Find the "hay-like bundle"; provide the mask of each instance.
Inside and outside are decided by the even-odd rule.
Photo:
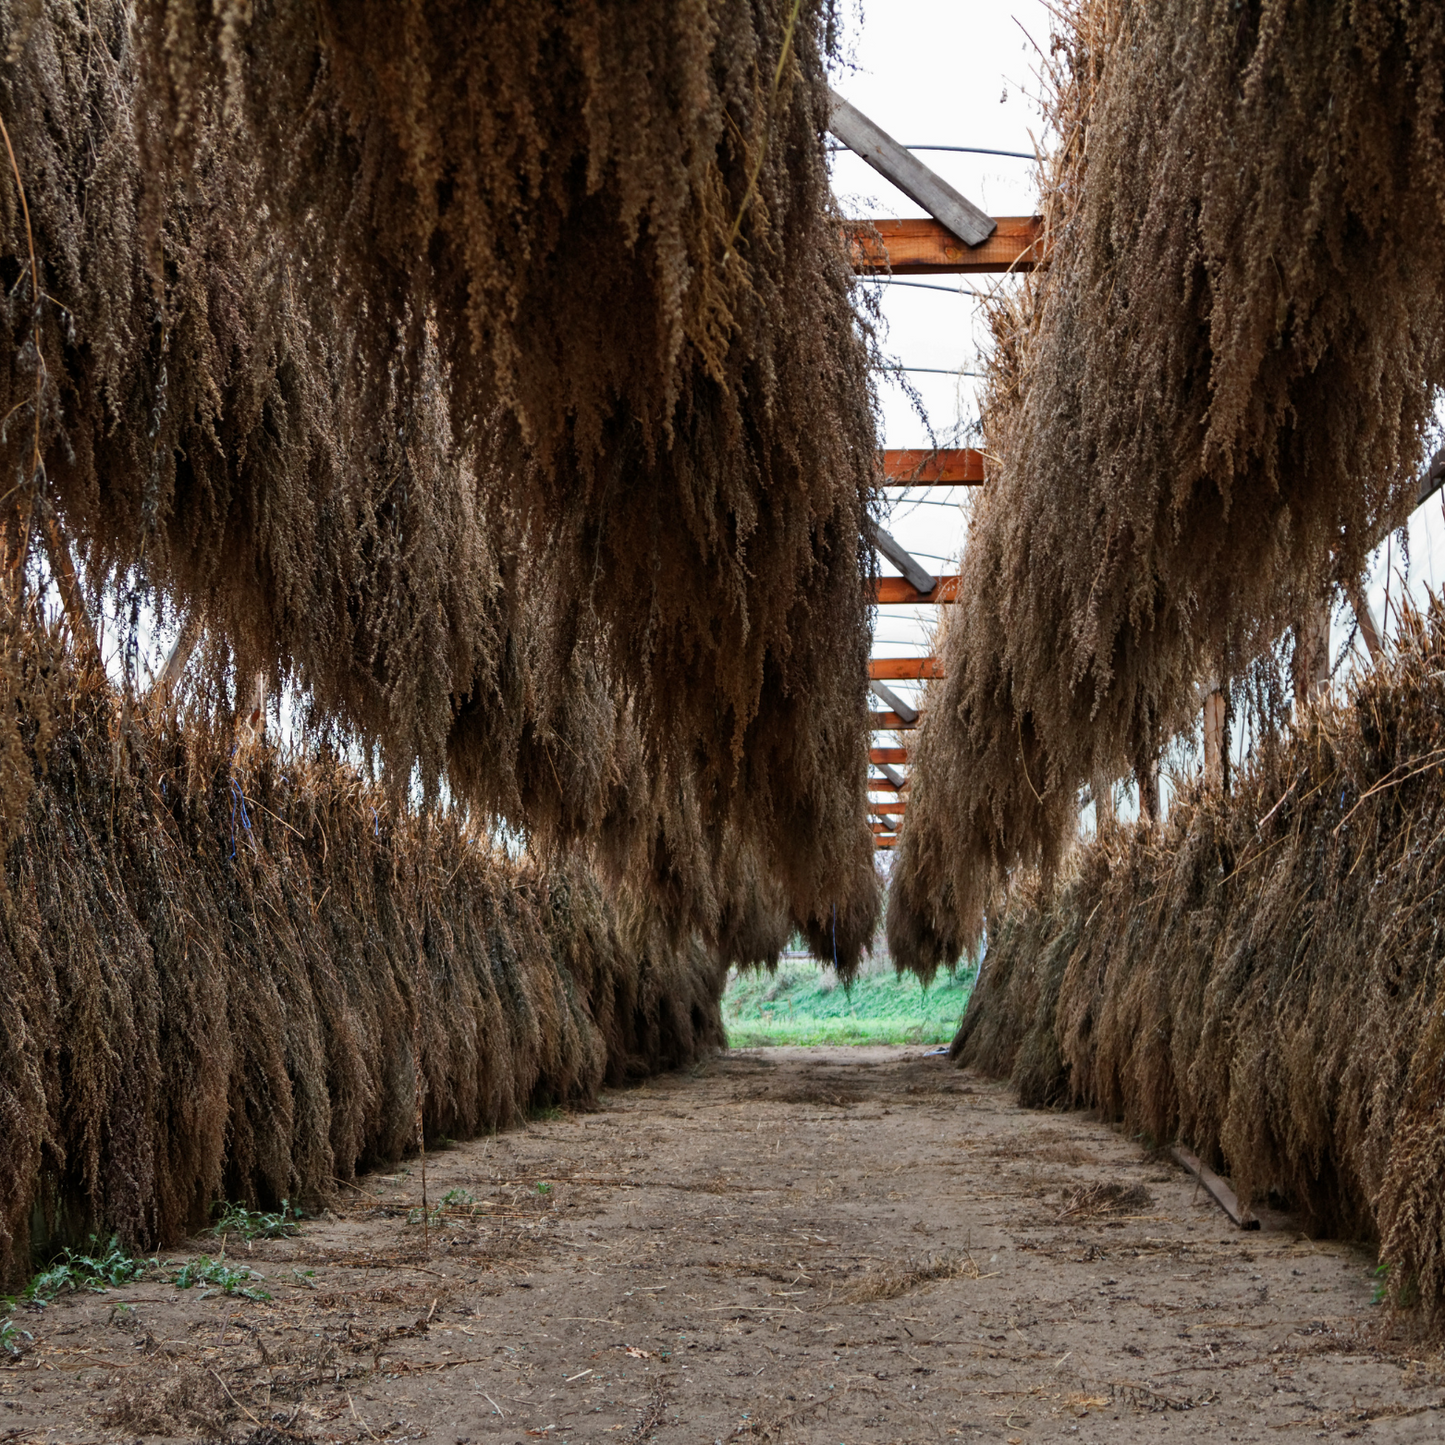
[[[1445,14],[1404,0],[1370,4],[1211,0],[1089,0],[1072,10],[1055,50],[1057,152],[1042,178],[1050,262],[994,311],[995,346],[983,420],[993,461],[964,554],[959,605],[943,652],[946,680],[932,687],[898,865],[899,938],[922,971],[977,934],[988,887],[1016,863],[1056,863],[1082,784],[1150,762],[1190,706],[1195,682],[1222,666],[1228,675],[1316,602],[1329,580],[1356,580],[1369,550],[1406,514],[1445,355]]]
[[[33,783],[24,818],[8,840],[0,921],[0,1287],[24,1282],[33,1220],[66,1238],[115,1229],[135,1248],[159,1245],[204,1222],[214,1199],[320,1199],[361,1166],[392,1159],[415,1143],[417,1080],[422,1080],[425,1131],[459,1137],[517,1120],[532,1105],[588,1098],[599,1085],[685,1064],[724,1040],[718,1004],[727,966],[692,938],[676,943],[651,900],[610,901],[589,869],[574,857],[548,869],[513,864],[475,838],[458,812],[413,813],[333,759],[282,755],[255,743],[233,757],[228,738],[160,719],[120,726],[121,699],[100,678],[77,676],[58,649],[41,654],[62,670],[68,708],[45,736],[26,718],[23,741]]]
[[[1014,1078],[1028,1104],[1097,1107],[1158,1142],[1179,1139],[1229,1177],[1243,1200],[1281,1194],[1311,1232],[1376,1239],[1402,1302],[1418,1296],[1435,1322],[1445,1317],[1445,1198],[1438,1187],[1445,1165],[1445,633],[1445,609],[1436,603],[1427,619],[1410,617],[1396,656],[1365,678],[1351,704],[1310,711],[1293,737],[1244,770],[1229,796],[1204,791],[1177,799],[1166,827],[1107,832],[1069,863],[1067,877],[1052,889],[1035,879],[1013,890],[1007,908],[992,921],[983,971],[951,1052],[956,1060]]]
[[[54,513],[81,547],[90,581],[151,589],[166,606],[196,611],[228,643],[240,674],[262,668],[299,683],[323,720],[382,752],[394,778],[451,776],[471,801],[550,843],[588,834],[645,857],[678,788],[690,793],[715,860],[734,826],[783,874],[793,909],[818,912],[845,895],[864,822],[867,628],[872,552],[862,541],[876,463],[864,342],[853,322],[848,265],[828,195],[822,138],[831,11],[772,0],[596,5],[194,5],[185,0],[42,1],[0,14],[0,93],[25,191],[0,185],[10,366],[2,380],[11,538]]]

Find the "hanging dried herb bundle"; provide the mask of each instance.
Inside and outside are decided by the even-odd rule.
[[[1042,178],[1051,262],[993,314],[996,347],[983,422],[995,463],[965,551],[960,607],[945,650],[946,682],[933,688],[900,859],[895,923],[908,960],[924,970],[978,933],[986,890],[1014,864],[1056,861],[1080,785],[1151,759],[1190,704],[1193,684],[1225,654],[1246,658],[1290,624],[1330,581],[1358,578],[1368,552],[1406,514],[1445,356],[1445,14],[1400,0],[1366,6],[1286,0],[1170,0],[1156,5],[1097,0],[1076,7],[1057,45],[1056,156]]]
[[[210,5],[39,0],[0,16],[0,90],[33,223],[27,233],[18,187],[0,187],[10,355],[0,405],[28,424],[39,390],[39,468],[17,421],[4,441],[13,536],[51,515],[76,539],[92,584],[133,576],[166,606],[195,610],[229,642],[239,672],[264,668],[301,685],[315,712],[386,757],[394,778],[450,772],[471,800],[550,841],[592,832],[645,851],[656,815],[622,793],[641,768],[648,796],[688,788],[715,858],[734,827],[783,872],[792,908],[819,911],[840,899],[863,829],[869,549],[860,542],[876,464],[866,363],[823,163],[827,7],[757,0],[601,5]],[[34,251],[41,295],[17,279]]]

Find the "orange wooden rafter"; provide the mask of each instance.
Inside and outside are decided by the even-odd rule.
[[[959,577],[955,575],[939,577],[936,587],[927,592],[921,592],[901,577],[882,577],[878,578],[875,602],[879,605],[891,605],[937,603],[953,603],[956,599]]]
[[[886,449],[883,453],[884,485],[894,487],[933,484],[981,485],[985,480],[985,458],[982,452],[973,448],[948,448],[944,449]]]
[[[916,658],[873,658],[869,664],[869,678],[875,680],[923,680],[941,678],[943,674],[939,659],[932,657]]]
[[[887,272],[901,276],[931,274],[998,274],[1033,270],[1039,259],[1043,225],[1038,217],[998,217],[996,230],[980,245],[970,248],[934,219],[885,219],[845,222],[845,230],[855,271],[864,274]]]

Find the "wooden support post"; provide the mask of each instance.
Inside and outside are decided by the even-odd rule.
[[[1112,826],[1116,820],[1113,785],[1112,781],[1101,774],[1095,774],[1090,786],[1095,809],[1096,831],[1101,831],[1107,826]]]
[[[264,738],[266,730],[266,703],[267,693],[266,676],[264,672],[257,672],[254,676],[249,710],[246,715],[243,726],[248,732],[250,741],[259,741]]]
[[[1224,786],[1226,699],[1216,679],[1211,679],[1206,685],[1203,714],[1204,777],[1207,786],[1222,791]]]
[[[1152,758],[1135,769],[1139,798],[1139,813],[1141,821],[1147,820],[1151,825],[1159,823],[1161,815],[1159,768],[1157,758]]]
[[[160,672],[153,680],[149,691],[151,696],[164,701],[179,680],[201,634],[201,627],[195,613],[189,615],[183,624],[168,654]]]
[[[1356,618],[1358,628],[1372,662],[1379,660],[1383,651],[1383,638],[1376,620],[1362,589],[1357,583],[1349,588],[1349,599]]]
[[[1322,599],[1310,606],[1295,628],[1295,652],[1292,670],[1296,705],[1311,699],[1328,686],[1330,673],[1329,634],[1330,609],[1328,599]]]
[[[42,500],[44,513],[43,534],[49,568],[61,595],[75,645],[84,661],[89,665],[103,670],[103,662],[96,633],[92,624],[69,546],[49,505]]]

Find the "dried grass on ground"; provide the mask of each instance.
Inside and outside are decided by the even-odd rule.
[[[1366,676],[1352,702],[1308,713],[1294,736],[1243,773],[1228,798],[1199,792],[1176,801],[1166,828],[1109,833],[1082,851],[1059,886],[1021,885],[995,920],[982,973],[952,1051],[958,1061],[1013,1078],[1026,1104],[1096,1106],[1160,1143],[1178,1138],[1230,1178],[1243,1201],[1281,1194],[1311,1232],[1376,1239],[1400,1300],[1420,1299],[1434,1320],[1445,1314],[1445,1199],[1438,1188],[1445,1162],[1445,737],[1445,609],[1436,603],[1427,618],[1411,617],[1390,664]]]
[[[1051,261],[998,304],[983,420],[991,459],[989,484],[972,519],[956,613],[943,646],[946,680],[931,687],[889,917],[892,955],[927,975],[976,940],[990,888],[1015,864],[1054,865],[1072,828],[1078,788],[1150,763],[1190,707],[1200,678],[1233,675],[1322,595],[1326,581],[1357,579],[1368,552],[1408,511],[1437,387],[1445,380],[1445,96],[1445,14],[1400,0],[1360,7],[1344,3],[1088,0],[1068,10],[1050,59],[1057,146],[1040,180]]]
[[[67,1238],[116,1229],[135,1248],[165,1243],[202,1224],[214,1199],[319,1201],[362,1166],[394,1158],[415,1143],[418,1072],[427,1133],[465,1136],[521,1119],[533,1105],[588,1099],[600,1085],[686,1064],[724,1040],[718,1004],[726,966],[692,940],[676,941],[647,902],[611,904],[581,859],[544,869],[510,862],[451,812],[411,813],[337,761],[246,746],[164,719],[122,721],[119,698],[101,681],[64,673],[65,718],[32,744],[33,791],[6,853],[0,930],[0,1284],[17,1285],[28,1273],[33,1220]]]

